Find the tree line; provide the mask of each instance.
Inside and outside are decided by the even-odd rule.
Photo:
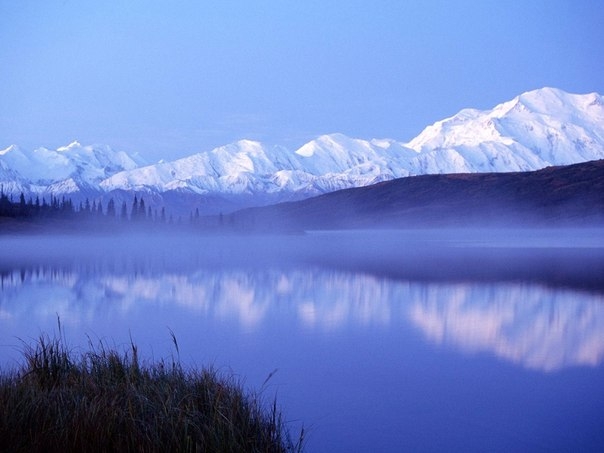
[[[38,196],[26,198],[24,193],[20,194],[18,201],[13,200],[12,196],[6,194],[0,188],[0,217],[27,220],[59,219],[80,220],[88,220],[95,219],[136,222],[172,223],[172,217],[167,218],[165,207],[158,211],[146,205],[144,199],[135,195],[132,203],[129,208],[127,201],[123,201],[119,209],[112,197],[104,207],[101,200],[91,201],[87,198],[76,206],[71,199],[64,196],[60,198],[53,195],[49,196],[51,200]]]

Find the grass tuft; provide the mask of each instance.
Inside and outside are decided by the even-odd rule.
[[[267,408],[259,394],[246,394],[233,377],[222,375],[214,369],[186,369],[173,357],[168,364],[163,360],[149,364],[140,362],[137,348],[132,341],[129,349],[121,353],[102,344],[95,348],[91,343],[87,352],[77,354],[67,348],[64,339],[43,335],[32,345],[24,345],[24,362],[18,370],[0,373],[0,452],[84,452],[88,451],[161,452],[299,452],[303,449],[304,430],[293,440],[275,400]],[[176,337],[171,331],[172,340],[178,352]]]

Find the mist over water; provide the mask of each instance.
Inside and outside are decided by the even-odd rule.
[[[295,427],[302,423],[311,429],[308,451],[484,450],[497,451],[548,449],[597,450],[604,442],[600,427],[604,419],[604,239],[603,230],[568,229],[560,230],[436,230],[317,232],[287,236],[170,236],[164,235],[30,236],[0,237],[0,365],[9,367],[17,365],[20,343],[57,329],[58,317],[70,345],[85,349],[89,338],[109,340],[111,344],[128,345],[131,337],[148,359],[175,354],[169,334],[171,329],[178,339],[182,361],[192,365],[211,364],[233,370],[252,388],[259,388],[271,371],[278,370],[269,383]]]
[[[432,280],[487,279],[497,281],[509,279],[540,279],[550,284],[590,285],[595,289],[604,289],[603,274],[604,229],[460,229],[317,231],[291,235],[171,234],[168,230],[146,234],[108,233],[101,235],[50,235],[0,236],[0,270],[46,266],[56,268],[74,266],[130,273],[141,272],[189,271],[193,267],[239,267],[262,268],[269,266],[287,267],[311,264],[391,276]]]

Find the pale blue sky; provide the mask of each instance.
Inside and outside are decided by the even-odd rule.
[[[604,2],[597,0],[441,0],[332,0],[272,0],[172,1],[0,0],[0,149],[15,143],[28,148],[62,146],[76,139],[84,144],[103,143],[155,160],[181,157],[246,137],[294,148],[321,134],[336,132],[367,139],[385,137],[408,141],[428,125],[466,107],[489,108],[520,93],[549,85],[575,93],[604,92]]]

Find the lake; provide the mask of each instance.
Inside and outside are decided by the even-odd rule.
[[[15,368],[23,341],[30,342],[42,332],[56,333],[59,319],[68,343],[76,350],[101,340],[126,349],[132,339],[147,359],[178,355],[185,365],[212,366],[238,376],[248,389],[262,390],[269,402],[275,395],[294,433],[303,425],[308,432],[306,451],[604,451],[604,231],[596,229],[561,229],[553,230],[439,230],[316,232],[286,236],[127,236],[0,236],[0,365]],[[176,336],[180,350],[176,353],[170,332]]]

